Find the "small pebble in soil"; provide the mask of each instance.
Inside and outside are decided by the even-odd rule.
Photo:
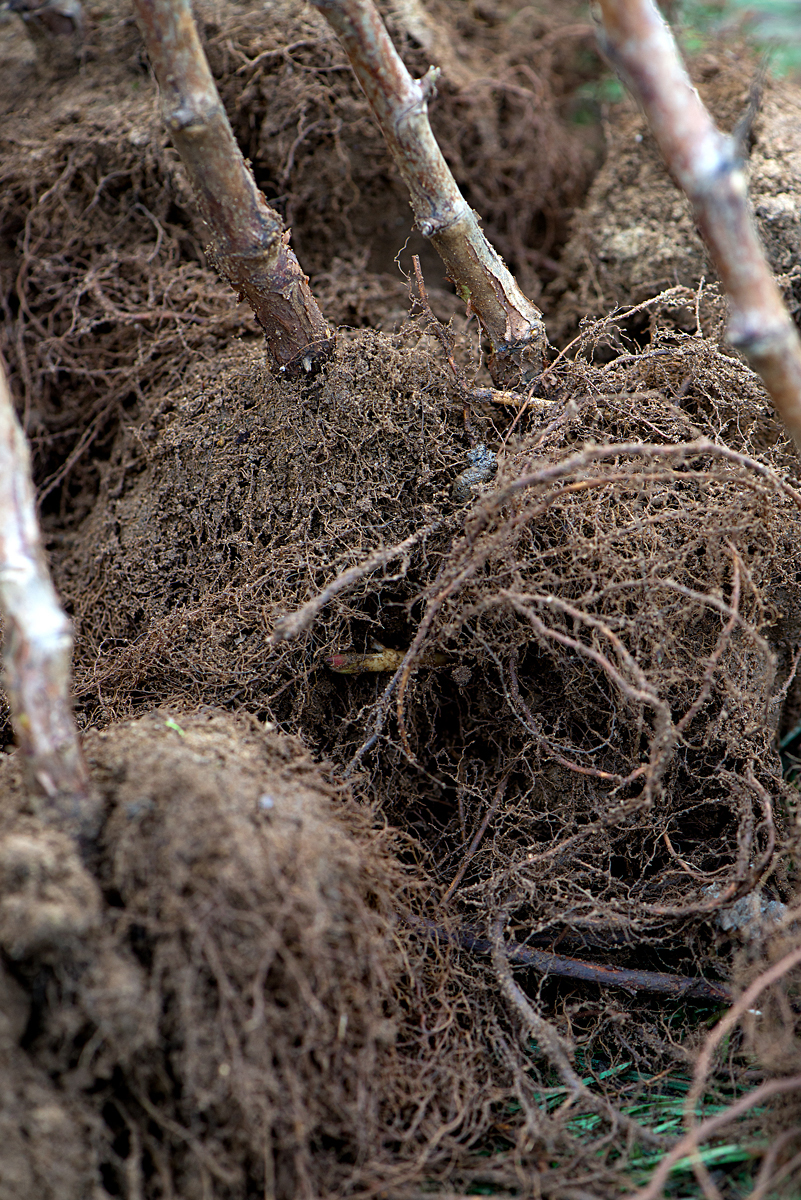
[[[483,442],[469,450],[467,455],[468,467],[456,477],[452,489],[453,499],[458,502],[468,501],[476,495],[477,486],[490,480],[497,471],[497,457],[494,451],[489,450]]]

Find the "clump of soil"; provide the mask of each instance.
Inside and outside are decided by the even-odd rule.
[[[418,1095],[423,1064],[415,1061],[415,989],[427,974],[402,922],[410,879],[398,864],[393,835],[373,828],[369,810],[358,807],[298,743],[251,720],[209,710],[193,716],[160,710],[144,719],[87,736],[85,746],[94,777],[108,807],[98,858],[87,873],[67,838],[37,826],[7,756],[0,763],[5,804],[0,839],[0,939],[11,973],[1,979],[6,995],[0,1120],[21,1128],[0,1165],[0,1194],[75,1198],[115,1194],[203,1196],[318,1196],[417,1174],[438,1101]],[[403,1115],[412,1103],[418,1106],[418,1137],[399,1151]]]
[[[763,792],[782,810],[781,768],[771,740],[779,717],[775,691],[787,678],[801,620],[795,586],[801,515],[788,475],[796,466],[751,372],[708,340],[674,333],[657,319],[649,347],[599,368],[581,358],[556,370],[533,415],[518,414],[515,440],[503,432],[513,416],[474,404],[466,433],[463,394],[426,346],[367,332],[341,343],[335,360],[311,388],[272,379],[246,347],[219,361],[213,389],[204,374],[164,397],[147,423],[121,436],[107,468],[100,500],[58,563],[57,580],[78,621],[77,692],[93,720],[142,709],[153,693],[174,703],[242,703],[293,729],[343,767],[367,766],[371,790],[391,818],[436,852],[435,879],[447,886],[494,790],[502,785],[489,839],[471,867],[483,910],[500,874],[504,896],[524,894],[525,856],[587,823],[585,836],[609,864],[595,886],[554,858],[554,892],[536,853],[528,921],[560,922],[566,891],[580,889],[594,921],[666,915],[698,901],[702,890],[671,859],[671,835],[694,870],[740,889],[752,875],[741,854],[744,837],[759,858],[773,841],[761,811]],[[373,640],[410,656],[392,683],[394,718],[369,675],[337,676],[325,663],[332,655],[369,651]],[[454,497],[472,443],[498,454],[499,476],[473,508]],[[282,640],[283,618],[354,568],[354,585],[335,594],[297,638]],[[363,758],[361,746],[375,734],[378,746]]]
[[[44,1200],[97,1200],[104,1194],[98,1189],[97,1150],[102,1141],[102,1125],[91,1105],[72,1095],[66,1096],[53,1082],[48,1072],[37,1066],[16,1044],[24,1032],[29,996],[11,977],[5,976],[0,986],[4,1009],[12,1021],[19,1016],[20,1020],[13,1042],[4,1044],[0,1064],[0,1131],[3,1141],[3,1154],[0,1163],[0,1197],[4,1200],[17,1200],[21,1196],[35,1196]],[[9,992],[13,989],[16,1008],[9,1006]]]
[[[776,856],[794,845],[790,795],[775,747],[775,731],[801,625],[795,582],[801,541],[801,496],[794,486],[796,463],[752,373],[708,338],[679,334],[657,311],[647,347],[600,367],[590,337],[576,361],[559,365],[529,413],[474,399],[465,430],[465,394],[414,326],[393,338],[366,330],[340,342],[335,360],[309,385],[274,380],[246,344],[158,400],[148,421],[118,436],[96,507],[58,561],[59,585],[79,616],[77,675],[83,711],[94,721],[151,708],[154,695],[174,702],[177,731],[155,718],[141,726],[133,759],[162,782],[143,788],[140,775],[103,765],[97,746],[114,747],[119,727],[88,737],[112,806],[97,878],[123,908],[122,926],[182,930],[172,1024],[141,1025],[144,1082],[113,1076],[108,1102],[141,1111],[192,1129],[180,1097],[201,1098],[203,1140],[185,1151],[169,1140],[168,1169],[193,1182],[212,1161],[241,1174],[215,1177],[236,1196],[263,1180],[255,1148],[273,1116],[259,1045],[249,1039],[254,979],[226,938],[231,913],[264,906],[254,867],[216,807],[242,794],[250,848],[259,783],[188,787],[183,708],[199,703],[243,706],[296,733],[350,776],[366,810],[342,809],[360,839],[374,814],[404,834],[408,876],[387,858],[386,889],[368,903],[403,950],[404,967],[377,966],[369,991],[383,1013],[410,1013],[428,1029],[441,1002],[459,1039],[411,1045],[433,1073],[416,1170],[433,1180],[444,1167],[433,1146],[446,1126],[451,1168],[476,1179],[465,1151],[487,1127],[491,1096],[512,1096],[525,1115],[514,1127],[516,1161],[530,1168],[547,1135],[569,1164],[578,1150],[564,1124],[537,1123],[529,1110],[559,1056],[546,1049],[541,1068],[513,1032],[522,1012],[504,1009],[503,941],[491,964],[466,951],[448,964],[451,991],[430,1007],[409,964],[434,924],[447,943],[488,948],[499,934],[572,953],[603,947],[604,964],[720,979],[722,959],[714,913],[770,876],[782,897],[792,893],[795,875]],[[286,1187],[377,1186],[385,1178],[412,1177],[411,1146],[385,1112],[411,1112],[414,1090],[403,1054],[372,1046],[369,1141],[352,1140],[366,1119],[358,1105],[332,1133],[313,1134],[287,1166]],[[540,1009],[554,1013],[555,1035],[614,1056],[634,1042],[640,1061],[664,1068],[671,1058],[639,1017],[621,1033],[621,1002],[584,998],[566,1026],[559,985],[540,987]],[[170,1050],[170,1073],[182,1081],[174,1094],[151,1073],[155,1049],[190,1041],[211,970],[215,1037],[200,1050]],[[325,659],[370,650],[373,637],[397,651],[395,676],[333,673]],[[453,495],[472,442],[498,454],[498,473],[466,504]],[[228,890],[213,906],[223,923],[214,965],[196,934],[197,910],[219,886]],[[280,639],[287,615],[355,567],[297,636]],[[219,1066],[239,1061],[256,1117],[218,1080]],[[298,1109],[318,1113],[316,1075],[294,1083]],[[191,827],[200,854],[172,842]],[[501,1160],[491,1174],[504,1187],[512,1178]],[[414,895],[446,900],[434,911]],[[361,1071],[360,1041],[348,1051]]]
[[[555,287],[564,292],[550,329],[558,341],[585,316],[601,316],[618,307],[634,305],[675,285],[697,288],[702,278],[713,281],[716,276],[705,247],[696,230],[689,203],[670,178],[645,119],[628,100],[615,108],[609,124],[608,159],[595,179],[582,210],[575,217],[573,232],[562,259],[562,278]],[[801,228],[796,201],[801,183],[801,89],[790,81],[768,78],[762,83],[759,105],[741,148],[747,163],[752,205],[768,257],[795,318],[801,310]],[[747,113],[760,66],[749,55],[732,51],[703,56],[693,62],[694,81],[720,128],[730,133]]]
[[[101,493],[90,517],[68,544],[57,571],[59,586],[78,623],[77,694],[100,697],[104,720],[122,713],[137,693],[165,695],[166,678],[174,679],[173,699],[247,701],[276,719],[299,713],[320,675],[317,652],[334,652],[344,641],[363,646],[371,631],[403,642],[410,624],[402,604],[372,592],[373,613],[347,603],[352,620],[313,632],[303,653],[276,651],[267,640],[279,616],[315,592],[318,583],[363,558],[367,551],[414,536],[425,547],[425,527],[446,520],[451,482],[466,465],[470,440],[451,411],[454,386],[447,369],[422,347],[419,331],[408,345],[367,330],[357,338],[342,338],[332,367],[310,387],[299,388],[269,374],[261,347],[236,345],[160,399],[148,421],[121,434],[104,469]],[[475,435],[492,428],[490,416],[475,421]],[[298,668],[308,684],[298,689]]]

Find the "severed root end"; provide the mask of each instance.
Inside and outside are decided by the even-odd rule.
[[[499,348],[490,357],[487,363],[491,378],[497,389],[514,391],[525,387],[542,375],[545,365],[545,351],[548,344],[544,334],[541,339],[531,339]]]

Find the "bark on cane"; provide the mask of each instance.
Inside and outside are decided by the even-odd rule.
[[[275,367],[281,371],[307,372],[331,351],[333,344],[330,331],[291,247],[279,215],[268,206],[240,152],[197,35],[189,0],[134,0],[134,7],[161,91],[165,123],[188,173],[202,217],[211,231],[210,259],[241,297],[247,298],[265,334]]]
[[[92,792],[70,705],[72,638],[70,623],[59,603],[45,563],[35,509],[29,454],[25,438],[14,411],[4,372],[0,366],[0,609],[4,619],[3,674],[16,735],[29,783],[42,796],[41,816],[83,841],[90,841],[98,830],[99,800]]]
[[[720,133],[691,83],[670,31],[651,0],[600,0],[603,27],[598,32],[602,49],[642,107],[671,174],[689,198],[700,230],[709,248],[730,303],[729,341],[747,357],[762,379],[782,420],[801,450],[801,340],[765,258],[749,207],[746,178],[734,138]]]
[[[477,316],[491,344],[493,355],[489,368],[499,384],[520,378],[521,367],[526,374],[540,371],[547,340],[541,312],[525,295],[480,228],[476,215],[464,199],[432,133],[427,114],[427,101],[434,94],[437,72],[433,67],[420,81],[412,79],[391,40],[372,0],[311,0],[317,9],[326,17],[342,43],[381,128],[390,151],[409,190],[417,227],[439,253],[462,299]]]

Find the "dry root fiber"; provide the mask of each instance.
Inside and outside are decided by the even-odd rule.
[[[335,361],[306,388],[269,377],[257,342],[231,338],[249,327],[206,267],[181,173],[165,144],[132,24],[90,2],[81,74],[62,65],[56,87],[38,50],[14,60],[29,86],[24,106],[4,121],[2,290],[11,336],[5,343],[34,442],[55,574],[77,623],[77,702],[107,822],[93,862],[37,821],[9,757],[0,758],[1,1129],[0,1196],[246,1200],[253,1196],[419,1195],[422,1188],[497,1189],[553,1197],[620,1196],[631,1145],[661,1143],[622,1114],[613,1076],[583,1084],[597,1067],[633,1061],[644,1075],[687,1065],[695,1034],[676,1039],[686,1006],[510,967],[509,940],[606,964],[726,981],[733,942],[715,923],[720,910],[758,884],[783,901],[797,890],[795,794],[783,783],[774,732],[799,710],[793,678],[801,636],[798,468],[753,374],[718,341],[719,301],[678,288],[625,324],[599,320],[527,397],[491,396],[478,367],[457,378],[421,324],[391,332],[403,298],[381,279],[410,214],[336,45],[311,12],[272,7],[282,26],[253,23],[253,4],[201,5],[207,47],[245,151],[321,280],[328,316],[388,328],[341,335]],[[440,58],[445,76],[433,121],[457,175],[528,291],[580,173],[550,106],[570,43],[533,10],[483,4],[431,9],[396,3],[387,19],[415,74]],[[772,1030],[781,1029],[788,1064],[797,1040],[791,971],[752,1043],[769,1071]],[[336,674],[325,660],[378,642],[395,674]],[[760,198],[795,244],[783,165]],[[768,929],[739,958],[743,980],[785,952]],[[632,301],[632,273],[602,286],[605,301]],[[475,347],[459,333],[454,361],[471,364]],[[730,94],[733,125],[748,87],[741,81]],[[466,470],[497,462],[468,493]],[[650,274],[673,287],[676,258]]]
[[[102,499],[61,565],[60,585],[79,618],[78,689],[89,712],[106,717],[145,706],[153,693],[177,702],[241,702],[292,728],[359,778],[390,819],[417,837],[437,888],[446,889],[470,922],[504,911],[521,930],[652,945],[652,966],[689,969],[702,949],[686,931],[770,873],[788,805],[774,739],[800,633],[796,576],[801,515],[792,454],[776,428],[755,375],[711,341],[666,330],[655,319],[648,347],[597,367],[583,355],[545,377],[545,394],[515,418],[475,406],[465,433],[462,395],[424,348],[366,333],[341,346],[337,359],[312,391],[270,380],[245,350],[232,355],[213,389],[186,385],[115,451]],[[499,475],[472,508],[453,500],[453,484],[478,438],[499,452]],[[394,676],[332,674],[324,660],[339,651],[368,651],[372,638],[409,655]],[[356,574],[297,639],[281,640],[282,618],[347,570]],[[483,821],[484,832],[466,862],[466,851]]]
[[[378,607],[372,615],[346,601],[354,623],[315,630],[300,657],[296,645],[277,653],[267,642],[275,622],[339,568],[361,560],[365,552],[415,535],[424,547],[426,528],[456,519],[448,490],[467,460],[468,438],[449,432],[447,371],[421,348],[397,346],[384,336],[367,331],[354,340],[343,340],[330,370],[306,391],[270,377],[260,350],[236,346],[161,400],[148,422],[123,434],[115,444],[97,505],[62,562],[58,583],[82,629],[86,653],[76,659],[77,690],[88,698],[100,685],[104,714],[116,716],[140,688],[161,695],[168,675],[174,680],[173,697],[237,696],[281,719],[307,705],[314,694],[323,706],[327,679],[314,650],[332,652],[355,639],[361,649],[370,629],[386,634],[387,617],[401,640],[410,623],[402,605],[393,609],[390,593],[373,594]],[[309,685],[297,687],[298,669]],[[486,417],[476,427],[492,429]]]
[[[179,704],[236,703],[293,730],[351,774],[366,811],[345,800],[329,834],[311,801],[300,806],[310,839],[308,873],[295,878],[305,854],[270,808],[282,739],[214,718],[212,750],[200,739],[201,718],[159,717],[87,738],[110,809],[97,878],[105,898],[103,921],[77,985],[54,965],[45,940],[7,934],[21,978],[31,960],[54,979],[50,1011],[30,1050],[83,1103],[99,1078],[120,1173],[141,1157],[144,1196],[165,1172],[189,1194],[245,1195],[273,1170],[278,1194],[405,1186],[444,1178],[509,1186],[520,1171],[549,1180],[547,1195],[570,1195],[566,1179],[588,1161],[610,1197],[621,1177],[541,1103],[550,1087],[574,1092],[575,1106],[642,1139],[603,1096],[582,1086],[571,1057],[635,1055],[653,1071],[687,1058],[654,1032],[647,1001],[549,981],[533,988],[507,962],[506,938],[624,966],[720,979],[728,950],[715,929],[717,911],[767,879],[783,899],[796,884],[776,851],[793,847],[792,796],[783,782],[774,737],[800,638],[796,580],[801,512],[793,455],[769,412],[755,375],[708,338],[678,333],[656,312],[647,345],[600,366],[592,354],[625,335],[601,323],[574,361],[557,364],[525,411],[476,399],[465,427],[465,395],[414,326],[395,338],[364,332],[342,341],[336,358],[310,388],[274,379],[243,345],[156,401],[150,419],[118,436],[96,508],[55,564],[79,620],[78,685],[85,713],[95,720],[149,708],[155,695]],[[393,676],[333,674],[324,662],[334,651],[367,650],[373,637],[409,656]],[[479,439],[498,454],[498,472],[465,504],[452,490]],[[354,572],[294,637],[279,639],[283,619],[351,568]],[[309,775],[330,807],[330,788],[291,742],[292,795]],[[489,1164],[470,1152],[498,1136],[506,1150]],[[404,833],[405,844],[369,832],[376,815]],[[498,1126],[498,1108],[512,1100],[522,1115]],[[442,929],[438,953],[426,960],[431,924]],[[267,968],[276,925],[287,948]],[[276,1026],[250,1027],[274,1002]],[[304,906],[310,895],[325,908],[318,922]],[[466,948],[471,938],[494,950],[482,958]],[[331,883],[327,871],[342,860],[346,879]],[[66,1045],[87,1070],[62,1065]],[[669,297],[692,310],[692,293]]]

